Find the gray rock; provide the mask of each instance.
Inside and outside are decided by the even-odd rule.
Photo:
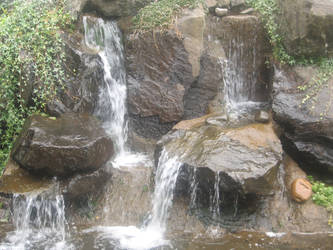
[[[91,172],[103,166],[110,158],[113,154],[113,144],[96,118],[86,115],[66,114],[55,120],[36,115],[27,120],[23,129],[15,144],[11,154],[13,159],[22,167],[35,174],[39,175],[67,177],[73,174]]]
[[[288,154],[293,156],[302,168],[309,168],[313,170],[333,173],[333,107],[329,106],[330,102],[330,90],[333,85],[332,78],[327,84],[322,86],[312,99],[304,103],[304,99],[308,94],[313,94],[312,89],[305,91],[300,91],[297,87],[305,83],[309,83],[316,72],[313,68],[305,67],[296,67],[287,72],[276,71],[273,87],[273,119],[283,128],[283,132],[281,138],[284,148]]]
[[[209,125],[221,126],[221,127],[225,126],[228,121],[228,117],[225,113],[224,115],[216,116],[211,117],[206,120],[206,123]]]
[[[90,174],[80,174],[68,180],[63,183],[62,193],[64,197],[66,203],[79,202],[86,199],[90,196],[97,196],[98,194],[103,188],[112,175],[112,173],[108,166],[104,166]]]
[[[221,17],[226,16],[228,13],[228,9],[222,8],[215,8],[215,12],[216,16]]]
[[[277,19],[280,28],[284,38],[284,45],[289,53],[295,56],[311,56],[316,57],[329,55],[333,55],[333,2],[330,0],[278,0],[277,3],[280,10],[281,14]]]
[[[269,113],[263,110],[258,111],[255,115],[255,121],[263,123],[268,123],[270,119],[270,117]]]

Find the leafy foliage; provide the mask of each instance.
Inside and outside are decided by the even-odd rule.
[[[279,34],[278,25],[276,21],[276,17],[280,12],[279,8],[275,0],[247,0],[247,4],[248,4],[258,11],[261,15],[271,43],[273,47],[273,56],[283,64],[295,65],[296,61],[293,57],[289,55],[283,45],[283,37]]]
[[[202,0],[160,0],[156,2],[153,2],[140,10],[138,14],[133,18],[133,26],[135,30],[140,32],[145,31],[151,30],[155,28],[166,28],[173,22],[174,18],[179,11],[184,8],[193,8],[199,5],[199,3],[202,3]]]
[[[273,48],[273,55],[280,63],[290,65],[315,66],[317,69],[317,74],[313,77],[309,83],[299,86],[299,89],[305,93],[301,104],[306,104],[310,103],[311,111],[316,107],[319,91],[328,86],[328,82],[333,76],[333,58],[304,58],[300,57],[296,59],[292,56],[288,54],[283,44],[283,36],[279,32],[278,22],[275,21],[280,12],[279,8],[275,0],[247,0],[247,4],[251,6],[259,12],[265,24],[265,27],[269,36],[270,42]],[[326,103],[326,109],[320,115],[322,119],[325,116],[331,107],[333,98],[333,90],[330,90],[330,101]]]
[[[15,0],[10,3],[10,8],[2,8],[2,13],[0,16],[0,127],[0,171],[6,162],[15,137],[20,131],[26,117],[35,112],[44,111],[46,102],[54,97],[59,87],[63,86],[64,72],[62,66],[65,56],[63,48],[64,44],[61,38],[61,29],[68,27],[71,23],[71,19],[64,9],[64,0],[51,1],[51,0]]]
[[[323,206],[327,209],[330,214],[330,217],[328,223],[333,229],[333,187],[331,186],[325,185],[323,182],[315,181],[312,176],[308,177],[312,184],[312,190],[314,194],[313,194],[312,198],[315,204],[322,206]]]

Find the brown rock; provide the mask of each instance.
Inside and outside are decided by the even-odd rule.
[[[89,115],[66,114],[55,120],[37,115],[33,116],[27,120],[23,129],[12,150],[12,158],[23,168],[35,174],[42,176],[56,176],[67,177],[73,174],[93,172],[103,166],[113,154],[113,145],[112,141],[101,126],[100,122],[95,118]]]
[[[306,180],[302,178],[299,178],[294,180],[291,186],[291,190],[292,196],[293,199],[298,202],[302,202],[306,201],[311,198],[312,192],[312,187],[311,183]]]

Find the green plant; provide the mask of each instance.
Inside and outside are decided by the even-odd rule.
[[[204,2],[201,0],[160,0],[156,2],[153,2],[145,7],[139,10],[138,14],[133,18],[133,28],[138,32],[142,32],[152,30],[155,28],[163,29],[168,27],[173,21],[175,17],[179,12],[181,10],[185,8],[193,8]]]
[[[52,0],[32,0],[28,1],[20,0],[14,0],[8,9],[3,8],[0,17],[0,112],[0,171],[7,161],[14,140],[22,128],[25,118],[35,112],[39,112],[45,109],[46,102],[54,97],[59,89],[63,86],[64,75],[64,71],[62,67],[65,56],[63,48],[64,44],[61,38],[61,30],[71,26],[72,20],[69,15],[65,10],[64,0],[50,1]]]
[[[278,25],[276,21],[276,17],[280,14],[279,8],[275,0],[246,0],[247,4],[257,10],[260,14],[264,24],[270,40],[270,42],[273,48],[273,55],[277,60],[283,64],[296,65],[296,59],[289,55],[284,47],[283,42],[283,38],[280,34],[278,29]]]
[[[310,103],[312,111],[315,107],[318,100],[319,91],[325,87],[328,87],[329,80],[332,78],[333,74],[333,59],[331,58],[322,58],[317,61],[316,64],[318,68],[316,73],[309,83],[303,85],[298,87],[300,90],[305,92],[306,93],[303,99],[302,100],[302,104]],[[330,101],[326,103],[326,107],[324,111],[320,114],[320,115],[322,119],[324,115],[326,115],[330,108],[332,103],[333,92],[333,88],[329,90],[330,97]]]
[[[330,215],[330,217],[328,223],[333,229],[333,187],[327,185],[322,182],[318,181],[315,181],[312,176],[307,177],[310,181],[312,185],[312,189],[313,193],[312,198],[315,204],[322,206],[326,208]]]
[[[314,66],[317,68],[317,72],[309,83],[303,85],[298,87],[300,91],[304,92],[304,96],[302,100],[302,105],[310,103],[311,110],[314,110],[318,100],[318,94],[323,88],[328,86],[328,82],[333,76],[333,58],[304,58],[300,57],[296,59],[292,56],[288,54],[283,44],[284,37],[279,31],[279,27],[276,18],[281,14],[278,6],[275,0],[247,0],[247,4],[257,10],[260,14],[268,34],[273,50],[273,57],[282,64],[286,64],[291,66],[295,65],[308,66]],[[326,109],[320,114],[321,120],[326,115],[332,105],[333,97],[333,89],[330,89],[330,101],[326,103]]]

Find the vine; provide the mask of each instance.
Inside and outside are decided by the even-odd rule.
[[[65,10],[65,4],[64,0],[51,1],[52,0],[15,0],[11,2],[10,7],[6,8],[7,5],[2,6],[2,13],[0,17],[0,112],[0,171],[4,166],[8,159],[13,142],[23,126],[26,117],[36,112],[43,112],[47,101],[52,99],[63,85],[65,74],[61,64],[65,59],[64,48],[64,43],[61,37],[61,30],[69,27],[73,21],[70,16]]]
[[[318,101],[318,95],[323,88],[328,87],[329,80],[333,77],[333,58],[295,58],[288,54],[283,44],[283,37],[280,33],[278,23],[275,18],[281,14],[279,8],[275,0],[246,0],[247,4],[252,7],[260,13],[262,19],[269,37],[270,42],[273,48],[273,57],[281,63],[291,66],[297,65],[306,66],[315,66],[317,69],[317,73],[312,78],[309,83],[298,87],[300,91],[304,92],[304,96],[301,102],[301,105],[310,104],[310,110],[313,111]],[[321,120],[328,113],[331,107],[333,99],[333,90],[332,88],[328,90],[329,92],[329,100],[325,105],[325,109],[320,114]]]

